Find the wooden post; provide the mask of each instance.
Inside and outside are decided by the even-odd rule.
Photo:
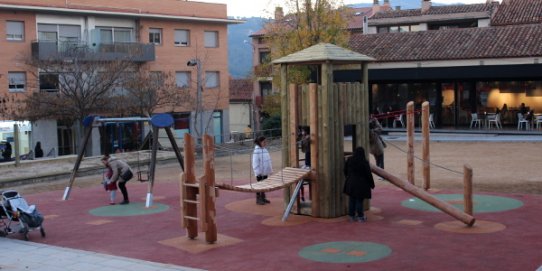
[[[423,188],[426,190],[430,189],[430,149],[429,151],[430,143],[430,134],[429,113],[430,115],[429,108],[429,102],[425,101],[422,105],[422,137],[423,135],[422,144],[423,166]]]
[[[416,183],[414,181],[414,103],[411,101],[407,103],[406,117],[407,115],[407,142],[408,146],[407,157],[407,180],[412,184]]]
[[[215,243],[217,240],[216,213],[216,209],[215,205],[216,201],[215,184],[214,155],[214,139],[209,135],[204,135],[203,142],[204,154],[203,152],[205,179],[200,185],[200,206],[202,210],[202,216],[200,217],[206,224],[204,228],[207,243]]]
[[[290,145],[290,127],[289,112],[290,110],[289,93],[287,77],[287,64],[281,64],[280,69],[281,80],[280,85],[281,109],[282,146],[284,146],[282,149],[282,159],[283,165],[290,165],[291,163],[289,143]],[[283,191],[283,195],[284,203],[288,204],[290,197],[291,191],[290,187],[286,187]]]
[[[468,165],[465,164],[464,167],[464,212],[472,216],[473,214],[473,205],[472,184],[472,177],[473,173],[472,168]]]
[[[188,238],[193,239],[197,237],[198,233],[198,228],[197,221],[188,217],[197,218],[197,195],[198,193],[196,185],[195,168],[195,147],[193,138],[189,133],[185,133],[184,138],[184,148],[185,166],[185,170],[182,174],[181,183],[180,188],[181,186],[181,224],[187,231]]]
[[[13,149],[15,157],[15,165],[16,167],[19,166],[20,162],[20,150],[19,152],[20,144],[20,135],[19,126],[18,124],[14,124],[14,144]]]
[[[282,63],[280,67],[281,81],[280,89],[281,105],[281,117],[282,139],[282,146],[288,146],[289,134],[289,118],[288,120],[289,114],[289,97],[287,77],[287,65]],[[282,148],[282,157],[284,164],[288,165],[289,161],[288,148]]]
[[[362,79],[363,83],[361,86],[361,103],[359,104],[361,111],[361,117],[362,131],[363,131],[361,139],[361,146],[363,146],[365,150],[370,150],[369,131],[369,114],[370,110],[369,105],[369,93],[368,82],[369,80],[368,63],[363,63],[362,66],[363,77]],[[366,151],[368,158],[369,153]]]
[[[290,84],[289,87],[289,112],[288,110],[289,118],[288,116],[289,122],[288,121],[289,129],[289,142],[288,146],[289,152],[289,160],[288,166],[296,168],[299,167],[299,158],[297,144],[298,111],[297,102],[297,84]]]
[[[371,168],[372,172],[383,178],[387,180],[391,183],[407,192],[437,208],[451,216],[461,221],[467,225],[472,226],[475,222],[475,218],[467,213],[461,211],[445,201],[441,200],[425,191],[415,186],[410,183],[390,174],[384,170],[378,167],[371,164]]]
[[[310,83],[309,86],[309,119],[311,130],[310,128],[310,133],[311,169],[311,193],[312,197],[311,199],[312,215],[316,217],[320,217],[319,198],[319,188],[318,181],[319,175],[318,171],[319,167],[319,159],[318,161],[319,153],[319,140],[318,136],[319,132],[318,109],[318,85],[315,83]]]

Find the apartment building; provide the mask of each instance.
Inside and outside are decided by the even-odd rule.
[[[28,0],[23,2],[14,0],[1,0],[0,7],[0,82],[0,93],[8,101],[17,99],[35,91],[58,92],[54,74],[39,74],[38,78],[33,78],[23,60],[29,57],[43,60],[61,57],[81,48],[103,58],[112,60],[127,57],[142,67],[175,75],[177,87],[188,87],[194,96],[201,95],[204,112],[202,121],[195,122],[193,107],[159,108],[156,113],[165,112],[172,113],[175,119],[175,131],[180,137],[184,132],[194,133],[196,125],[205,125],[207,132],[213,134],[218,142],[223,141],[222,134],[229,134],[229,77],[227,67],[227,25],[241,22],[227,18],[226,4],[218,4],[189,1],[167,0],[154,1],[148,0],[119,0],[115,1],[97,0]],[[77,149],[74,128],[54,119],[44,119],[32,123],[31,144],[40,141],[45,152],[60,155],[75,153]],[[129,141],[140,140],[140,132],[133,138],[134,131],[141,131],[139,123],[111,123],[106,130],[108,134],[107,151],[123,151],[137,144]],[[107,150],[100,148],[98,132],[93,135],[92,154],[97,155]],[[85,58],[81,61],[93,61]]]

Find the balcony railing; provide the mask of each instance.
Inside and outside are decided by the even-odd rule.
[[[122,59],[131,61],[140,62],[155,61],[155,51],[154,44],[130,43],[113,43],[109,44],[101,43],[90,45],[84,42],[65,42],[43,41],[32,42],[32,56],[40,60],[57,60],[78,58],[82,60],[90,61],[94,60],[109,61]]]

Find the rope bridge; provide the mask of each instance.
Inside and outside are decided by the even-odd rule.
[[[305,169],[297,168],[287,167],[270,176],[266,179],[259,182],[242,185],[235,186],[228,184],[216,184],[216,187],[226,190],[242,192],[268,192],[281,189],[294,183],[300,180],[306,179],[310,173],[310,169]]]

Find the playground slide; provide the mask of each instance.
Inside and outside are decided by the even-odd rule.
[[[401,179],[387,172],[383,169],[372,164],[371,165],[371,169],[373,173],[387,180],[391,183],[416,197],[430,204],[435,207],[469,226],[474,225],[475,221],[474,217],[456,208],[452,205],[434,196],[420,188],[413,185],[407,181]]]

